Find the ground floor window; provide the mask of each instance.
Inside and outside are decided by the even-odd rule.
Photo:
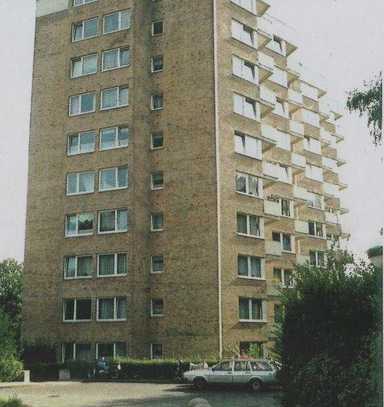
[[[255,341],[251,341],[247,342],[240,342],[240,355],[243,356],[248,356],[252,353],[252,357],[263,358],[264,356],[264,346],[263,342]]]
[[[94,358],[92,358],[91,344],[87,343],[66,343],[62,345],[62,358],[63,362],[70,360],[75,360],[90,361]]]
[[[125,342],[116,342],[112,343],[97,343],[96,346],[96,359],[104,358],[109,359],[115,359],[121,357],[126,357],[127,355],[127,346]]]
[[[162,359],[163,355],[163,348],[162,344],[151,344],[150,347],[150,355],[151,359]]]

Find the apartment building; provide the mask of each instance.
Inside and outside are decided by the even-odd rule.
[[[246,353],[252,343],[264,355],[273,343],[272,329],[281,312],[278,287],[293,285],[292,273],[297,263],[323,265],[330,242],[343,236],[339,216],[347,210],[340,206],[339,190],[345,188],[336,171],[344,162],[337,154],[338,143],[343,140],[336,122],[341,116],[322,86],[311,81],[303,66],[294,61],[297,45],[284,35],[268,4],[259,0],[37,0],[37,9],[31,121],[23,322],[23,336],[28,343],[47,342],[56,345],[59,360],[125,356],[155,358],[225,355],[237,348]]]

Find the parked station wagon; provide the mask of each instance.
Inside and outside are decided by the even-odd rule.
[[[248,386],[253,392],[258,392],[265,386],[277,383],[277,376],[278,367],[272,362],[266,360],[256,359],[242,360],[237,359],[233,360],[223,360],[212,368],[193,370],[188,371],[184,373],[184,378],[188,383],[192,383],[198,389],[204,389],[208,384],[238,385]]]

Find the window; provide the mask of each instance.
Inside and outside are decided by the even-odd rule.
[[[157,255],[151,257],[151,273],[160,273],[164,272],[164,259],[163,255]]]
[[[163,70],[164,63],[163,59],[163,55],[156,55],[158,56],[153,56],[151,59],[151,72],[156,73],[154,72],[159,72]]]
[[[81,154],[87,153],[95,151],[96,139],[96,132],[92,131],[85,132],[81,132],[73,135],[68,136],[68,155],[72,155]]]
[[[129,90],[127,86],[123,86],[117,87],[102,90],[101,95],[101,110],[104,110],[128,106],[129,100]]]
[[[288,111],[286,103],[281,99],[277,98],[276,99],[276,104],[274,109],[274,113],[283,117],[288,118]]]
[[[280,202],[281,208],[281,212],[282,216],[288,217],[292,217],[293,216],[292,205],[293,207],[293,202],[289,200],[285,199],[281,199]]]
[[[287,166],[282,164],[278,164],[276,168],[277,168],[278,172],[278,177],[279,181],[286,183],[292,183],[292,170],[291,168]]]
[[[325,252],[321,251],[309,251],[310,263],[313,266],[320,267],[324,267],[326,263],[325,254]]]
[[[320,167],[315,166],[307,163],[305,171],[305,175],[306,177],[316,181],[323,182],[323,169]]]
[[[128,229],[128,209],[119,209],[117,210],[106,210],[99,212],[99,220],[98,224],[99,230],[97,231],[101,234],[106,233],[113,233],[126,232]]]
[[[321,154],[321,142],[313,138],[306,136],[304,138],[304,149],[313,153],[317,154]]]
[[[162,213],[151,214],[151,231],[162,231],[164,226],[164,218]]]
[[[157,94],[159,95],[152,95],[151,98],[151,110],[159,110],[163,109],[164,105],[164,99],[162,94]]]
[[[236,175],[236,190],[237,192],[251,196],[260,197],[263,195],[263,186],[262,179],[258,177],[248,174],[237,172]]]
[[[151,302],[151,317],[156,317],[163,316],[164,314],[164,304],[163,299],[152,299]]]
[[[274,322],[277,323],[282,323],[283,319],[284,313],[283,305],[281,304],[274,304]]]
[[[264,308],[265,308],[265,304],[261,299],[239,298],[239,317],[240,321],[249,321],[251,322],[264,321],[264,312],[266,315]]]
[[[275,282],[279,284],[280,287],[288,288],[289,287],[290,288],[294,286],[293,281],[293,274],[292,270],[288,270],[279,268],[274,268],[273,271],[273,278]]]
[[[109,128],[101,129],[100,134],[100,143],[99,147],[101,151],[106,150],[120,148],[127,147],[129,143],[130,131],[129,127],[113,127]]]
[[[163,355],[163,351],[162,344],[151,344],[150,347],[150,358],[154,360],[161,359],[162,359]]]
[[[164,30],[164,26],[163,21],[157,21],[152,23],[152,35],[154,36],[163,34]]]
[[[256,65],[248,61],[233,55],[232,58],[232,62],[233,74],[241,78],[256,84],[258,83],[258,71]]]
[[[235,150],[237,153],[245,155],[249,157],[261,160],[262,158],[262,145],[261,140],[258,139],[239,132],[235,130]]]
[[[79,360],[92,362],[91,344],[70,343],[66,343],[62,345],[62,361],[63,363],[69,360]]]
[[[231,0],[232,2],[245,9],[255,14],[256,14],[256,0]]]
[[[94,215],[91,213],[81,213],[79,214],[67,215],[65,225],[65,237],[71,237],[89,235],[93,235],[94,221]]]
[[[97,320],[105,320],[109,321],[116,320],[127,320],[127,299],[124,297],[114,297],[112,298],[99,298],[97,301],[97,310],[98,308],[97,316]]]
[[[255,47],[256,40],[256,36],[255,32],[252,28],[241,23],[235,20],[232,20],[232,24],[231,29],[232,33],[232,37],[252,47]]]
[[[116,253],[112,254],[98,254],[98,277],[108,276],[112,276],[125,275],[128,273],[128,257],[127,253]]]
[[[107,191],[119,189],[123,189],[128,188],[128,166],[123,166],[119,167],[104,169],[100,170],[99,175],[99,191]]]
[[[309,221],[308,223],[309,235],[323,238],[324,236],[323,226],[322,223],[313,221]]]
[[[276,146],[282,149],[289,151],[291,151],[291,139],[290,134],[277,130],[276,129],[277,142]]]
[[[73,6],[75,7],[88,4],[96,1],[98,0],[73,0]]]
[[[264,268],[263,259],[256,257],[252,256],[238,255],[238,277],[257,279],[264,279]]]
[[[64,321],[91,321],[92,303],[91,299],[65,299],[63,302]]]
[[[156,190],[163,189],[164,185],[164,179],[163,172],[159,171],[160,172],[155,172],[151,174],[151,188],[152,190]]]
[[[79,41],[98,36],[97,35],[98,27],[98,18],[96,17],[73,24],[72,29],[72,42],[73,42]]]
[[[214,366],[213,369],[214,371],[227,372],[231,372],[232,374],[232,362],[230,361],[224,361]]]
[[[284,41],[280,38],[274,35],[273,34],[273,39],[270,45],[270,48],[279,53],[282,55],[285,55],[285,46]]]
[[[96,346],[96,359],[106,358],[107,359],[111,359],[122,358],[127,356],[127,346],[125,342],[117,342],[115,343],[97,343]]]
[[[93,268],[93,260],[92,256],[69,256],[64,259],[64,279],[88,278],[92,276]]]
[[[323,209],[323,198],[321,195],[313,193],[308,192],[307,194],[308,196],[308,200],[307,202],[309,207],[315,208],[318,209]]]
[[[252,237],[257,237],[262,238],[263,234],[263,222],[262,218],[254,215],[242,214],[237,213],[237,234],[244,235]]]
[[[164,147],[164,140],[163,133],[161,132],[156,132],[151,134],[151,150],[160,149]]]
[[[284,251],[293,252],[292,236],[289,234],[277,232],[272,232],[272,240],[281,243],[282,250]]]
[[[94,172],[81,172],[77,173],[67,174],[67,182],[66,195],[74,195],[85,194],[94,192],[94,186],[95,176]]]
[[[258,106],[255,100],[249,98],[235,93],[233,97],[234,107],[234,112],[241,115],[251,119],[254,120],[259,120],[260,118],[260,113],[258,109]]]
[[[105,71],[126,67],[130,64],[130,48],[117,48],[115,49],[107,50],[102,53],[102,70]]]
[[[95,112],[96,106],[96,93],[94,92],[71,96],[69,102],[69,115],[72,116]]]
[[[71,61],[71,78],[75,78],[96,73],[98,64],[98,57],[96,53],[89,55],[77,58],[73,58]]]
[[[254,341],[256,342],[240,342],[240,355],[249,355],[249,354],[252,349],[252,353],[254,356],[254,353],[257,358],[264,358],[264,346],[262,342],[258,342]]]
[[[131,22],[131,14],[130,10],[123,10],[125,11],[120,11],[104,16],[103,23],[103,33],[106,34],[111,33],[130,28]]]

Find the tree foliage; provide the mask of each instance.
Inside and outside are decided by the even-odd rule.
[[[381,72],[375,79],[369,82],[364,82],[364,89],[355,89],[349,93],[347,101],[347,107],[350,112],[355,111],[359,112],[360,116],[367,113],[368,119],[368,126],[375,145],[380,144],[382,140],[382,91],[383,85]]]
[[[284,391],[284,406],[289,407],[324,407],[329,406],[338,407],[351,406],[362,407],[378,405],[372,396],[375,392],[371,373],[374,369],[374,354],[372,346],[376,343],[381,327],[381,316],[377,301],[381,275],[377,269],[362,262],[354,262],[351,256],[344,252],[329,252],[327,268],[319,268],[308,265],[298,267],[295,274],[296,288],[285,290],[281,296],[285,309],[284,318],[280,327],[277,331],[277,351],[280,355],[283,366],[281,374]]]

